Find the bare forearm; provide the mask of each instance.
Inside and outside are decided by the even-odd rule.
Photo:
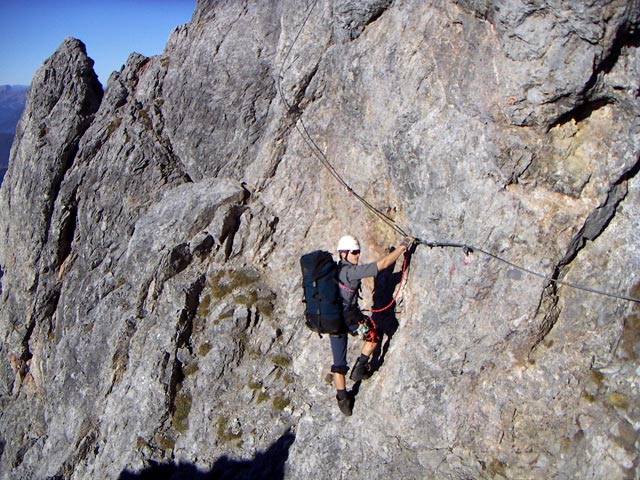
[[[379,271],[383,270],[394,264],[397,259],[406,251],[406,247],[403,245],[399,245],[398,247],[384,257],[377,261],[378,272]]]

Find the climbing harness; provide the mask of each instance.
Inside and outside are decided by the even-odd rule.
[[[331,163],[324,152],[315,141],[309,132],[302,118],[301,112],[296,105],[289,103],[282,89],[282,84],[284,68],[292,51],[309,19],[311,14],[318,1],[314,0],[304,17],[303,21],[285,55],[278,75],[277,88],[280,97],[288,112],[297,116],[294,126],[304,141],[318,160],[329,172],[335,179],[342,186],[371,213],[377,217],[399,235],[403,237],[412,239],[415,243],[432,248],[461,248],[466,256],[477,251],[521,271],[541,278],[551,283],[568,287],[604,296],[636,303],[640,303],[640,298],[617,294],[564,281],[557,278],[540,273],[514,263],[496,254],[475,246],[461,243],[428,241],[412,237],[392,218],[371,205],[367,200],[352,189]],[[406,270],[407,259],[405,255],[405,261],[403,265],[403,276],[400,285],[391,302],[383,308],[371,311],[375,313],[384,311],[391,307],[396,301],[403,283]]]
[[[381,338],[378,329],[377,325],[371,316],[363,315],[361,319],[358,324],[358,328],[355,330],[354,335],[357,335],[360,339],[371,343],[375,343],[379,342]]]

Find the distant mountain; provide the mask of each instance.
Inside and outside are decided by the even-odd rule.
[[[8,158],[13,139],[14,135],[13,133],[0,133],[0,167],[6,167],[7,163],[1,160],[5,158]]]
[[[19,85],[15,86],[5,85],[0,87],[0,133],[7,133],[14,134],[16,126],[25,105],[26,95],[28,87]]]
[[[8,166],[8,162],[14,134],[10,133],[0,133],[0,185],[5,173]]]
[[[17,124],[25,106],[27,86],[17,85],[12,86],[8,85],[0,86],[0,185],[8,166],[10,151]]]

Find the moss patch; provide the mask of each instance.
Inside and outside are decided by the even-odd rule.
[[[198,315],[205,317],[210,311],[211,303],[228,296],[232,296],[233,302],[240,305],[250,308],[255,307],[262,316],[272,316],[274,308],[274,302],[276,295],[263,285],[259,283],[260,277],[259,273],[250,269],[241,269],[237,270],[219,271],[212,274],[207,278],[205,291],[202,296],[198,310]]]
[[[583,391],[581,395],[581,398],[590,403],[594,403],[596,399],[594,396],[589,393],[585,391]]]
[[[624,409],[629,408],[629,401],[626,395],[616,392],[614,392],[609,395],[608,400],[609,404],[617,408]]]
[[[235,303],[242,305],[246,307],[250,307],[254,305],[258,299],[256,291],[246,291],[248,292],[239,293],[238,295],[234,295],[233,299]]]
[[[491,477],[494,477],[498,475],[505,476],[506,463],[496,459],[492,459],[489,463],[487,467],[488,472]]]
[[[197,316],[202,317],[206,318],[208,316],[212,298],[210,294],[205,294],[201,299],[197,309]]]
[[[274,306],[274,301],[276,297],[274,294],[270,294],[268,297],[259,299],[256,301],[255,306],[262,316],[269,317],[273,316]]]
[[[198,348],[197,352],[199,357],[205,357],[209,352],[212,348],[212,346],[207,342],[202,344],[201,344]]]
[[[272,357],[272,361],[274,365],[284,368],[290,366],[291,362],[291,360],[289,356],[284,354],[277,354]]]
[[[187,393],[183,394],[181,393],[176,396],[174,403],[174,412],[172,418],[172,425],[175,430],[182,433],[187,432],[189,425],[188,419],[192,404],[192,398],[190,394]]]
[[[280,412],[284,410],[290,403],[290,399],[284,396],[284,395],[280,395],[276,397],[272,400],[272,405],[275,410]]]
[[[236,432],[238,433],[233,433],[231,428],[229,426],[229,420],[227,416],[220,415],[217,419],[216,427],[217,437],[220,442],[225,443],[234,440],[239,440],[242,436],[242,431]]]
[[[261,389],[263,385],[262,382],[253,380],[254,379],[250,379],[247,385],[249,389],[253,390],[257,390]]]
[[[197,362],[195,362],[184,366],[183,369],[183,373],[185,376],[189,376],[195,374],[199,369]]]
[[[139,451],[145,448],[149,447],[149,446],[145,439],[139,436],[136,439],[136,449]]]
[[[174,449],[175,445],[175,440],[172,438],[168,436],[162,434],[158,434],[157,436],[156,434],[155,440],[157,444],[162,450],[166,451],[170,451]]]
[[[234,290],[239,289],[250,286],[257,282],[259,278],[258,274],[254,272],[243,270],[238,270],[236,271],[230,271],[228,276],[229,278],[229,282]]]
[[[230,286],[226,283],[222,281],[224,277],[224,271],[220,271],[215,273],[207,278],[207,286],[209,287],[211,298],[216,299],[220,299],[229,294],[231,290]]]
[[[595,384],[600,385],[601,385],[604,380],[604,376],[600,371],[596,370],[591,370],[591,377]]]

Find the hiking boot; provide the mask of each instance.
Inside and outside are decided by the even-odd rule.
[[[346,416],[351,416],[353,408],[354,403],[354,399],[351,393],[347,392],[347,394],[345,398],[341,400],[336,395],[336,397],[340,411]]]
[[[359,358],[356,363],[350,375],[350,379],[356,382],[370,378],[372,375],[371,366],[367,361],[363,361]]]

